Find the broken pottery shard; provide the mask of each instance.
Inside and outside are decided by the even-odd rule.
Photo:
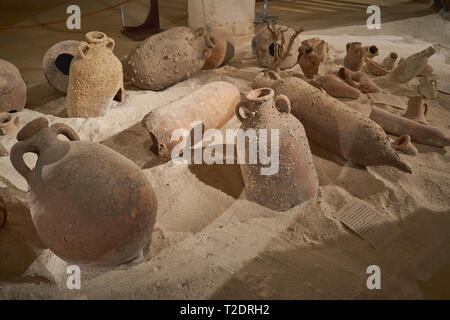
[[[443,80],[438,80],[437,83],[437,87],[439,91],[448,94],[450,94],[450,82]]]
[[[398,168],[403,171],[411,173],[411,168],[401,160],[391,145],[390,141],[381,127],[360,113],[348,107],[339,101],[304,81],[298,78],[290,77],[282,79],[277,73],[271,71],[258,74],[253,84],[254,88],[268,87],[273,88],[276,94],[284,94],[290,99],[292,106],[292,113],[304,126],[308,139],[341,156],[345,159],[360,165],[388,165]]]
[[[344,59],[344,66],[352,71],[361,71],[362,68],[365,62],[366,58],[370,58],[378,55],[378,48],[375,46],[367,46],[363,47],[361,42],[351,42],[346,44],[346,51],[347,53]]]
[[[402,135],[393,141],[392,146],[397,150],[409,155],[416,155],[418,151],[416,147],[412,144],[410,135]]]
[[[396,96],[391,94],[379,93],[368,93],[369,98],[371,99],[373,103],[380,104],[384,104],[388,105],[404,110],[407,108],[407,98],[403,96]]]
[[[419,80],[419,84],[417,88],[419,93],[428,99],[436,99],[438,96],[437,80],[433,79],[431,79],[428,77],[424,77]]]
[[[216,128],[220,128],[233,117],[235,107],[240,101],[240,92],[235,86],[227,82],[218,81],[210,83],[177,101],[152,111],[143,118],[142,125],[149,133],[153,143],[151,149],[159,157],[164,160],[170,160],[172,156],[172,149],[181,142],[177,140],[172,141],[172,133],[178,129],[184,129],[191,132],[195,122],[201,122],[204,130]],[[183,150],[179,150],[177,155]]]
[[[125,72],[133,84],[139,88],[157,91],[164,89],[188,78],[192,75],[200,71],[204,67],[206,59],[210,56],[211,50],[214,46],[208,34],[202,29],[195,31],[186,27],[176,27],[152,36],[151,36],[137,46],[128,56],[128,61],[125,65]]]
[[[386,217],[381,216],[379,212],[374,209],[365,202],[359,199],[354,199],[335,213],[336,217],[345,225],[354,231],[361,237],[366,240],[377,250],[381,250],[388,246],[399,234],[400,230],[393,220]]]
[[[399,136],[404,135],[409,135],[413,141],[437,147],[442,147],[450,145],[450,135],[447,130],[434,127],[403,117],[394,114],[376,107],[373,108],[370,118],[377,123],[388,133]]]
[[[69,40],[59,42],[48,49],[43,58],[43,67],[46,78],[51,86],[61,92],[66,94],[69,80],[69,75],[70,67],[73,57],[78,54],[78,47],[81,41]]]
[[[27,94],[27,88],[25,83],[21,75],[19,70],[12,64],[5,60],[0,59],[0,112],[19,111],[23,110],[25,106],[26,102]]]
[[[409,81],[420,73],[427,64],[429,58],[437,51],[431,46],[426,49],[420,52],[416,53],[405,59],[402,59],[398,64],[396,68],[392,70],[391,75],[391,80],[401,83],[405,83]]]
[[[73,59],[71,63],[69,75],[69,83],[67,91],[67,112],[70,117],[80,117],[84,118],[93,117],[97,117],[105,115],[109,110],[113,100],[122,101],[124,93],[122,65],[118,58],[113,54],[115,43],[112,38],[108,38],[106,34],[96,31],[86,33],[87,42],[82,41],[78,47],[78,53]]]
[[[253,128],[256,132],[257,142],[261,137],[261,129],[267,136],[267,145],[263,147],[259,143],[260,153],[262,147],[269,154],[275,152],[274,148],[279,149],[279,163],[278,168],[267,168],[274,164],[262,164],[260,158],[255,165],[248,162],[248,158],[245,163],[240,165],[244,183],[249,195],[262,205],[274,210],[285,211],[313,197],[318,191],[319,184],[315,168],[312,161],[312,156],[303,126],[291,113],[291,106],[288,98],[283,95],[275,96],[273,90],[268,88],[262,88],[251,91],[247,96],[247,100],[240,103],[236,109],[236,115],[242,124],[241,129],[246,131]],[[278,145],[273,145],[272,129],[278,131]],[[249,154],[249,145],[245,143],[245,154]]]
[[[324,89],[327,93],[333,97],[340,98],[345,98],[358,99],[360,95],[360,91],[344,82],[344,81],[336,76],[332,75],[326,75],[310,81],[309,83],[315,87]]]
[[[214,31],[209,33],[209,37],[214,46],[211,50],[211,55],[207,58],[203,68],[206,70],[218,68],[225,64],[234,57],[235,49],[235,45],[233,37],[229,33],[222,31]]]
[[[115,151],[103,145],[91,142],[79,141],[78,135],[69,127],[63,124],[54,124],[49,128],[47,119],[39,118],[27,124],[17,135],[18,141],[11,150],[10,160],[15,169],[25,178],[29,185],[28,197],[32,219],[40,238],[50,250],[63,260],[77,265],[100,266],[115,266],[128,262],[140,255],[144,247],[149,243],[156,219],[157,203],[155,194],[147,178],[136,164]],[[39,156],[35,167],[32,171],[24,162],[23,155],[28,152],[35,153]],[[59,139],[58,134],[65,135],[70,141]]]

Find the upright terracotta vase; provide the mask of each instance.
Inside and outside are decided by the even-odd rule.
[[[305,76],[311,79],[316,75],[318,74],[318,71],[320,63],[320,58],[318,54],[314,52],[313,48],[311,47],[306,48],[302,47],[299,50],[298,62]]]
[[[407,118],[424,124],[428,124],[426,118],[428,111],[428,104],[426,103],[426,99],[422,96],[412,96],[410,97],[409,97],[407,110],[403,116]]]
[[[29,185],[28,198],[33,222],[41,239],[56,255],[70,263],[93,266],[116,266],[129,261],[140,255],[144,247],[149,243],[156,218],[157,200],[151,185],[138,166],[120,154],[102,144],[80,141],[76,133],[69,127],[63,124],[54,124],[49,128],[46,118],[38,118],[25,126],[17,135],[18,142],[11,150],[10,160],[14,167],[27,181]],[[33,171],[24,163],[23,156],[27,152],[35,153],[39,156]],[[59,134],[65,135],[70,141],[65,141],[58,138]]]
[[[312,47],[315,53],[319,56],[319,60],[321,63],[325,62],[328,57],[329,51],[328,43],[323,40],[319,39],[321,38],[314,37],[314,38],[307,39],[302,41],[302,44],[299,50],[306,51],[307,48]]]
[[[80,41],[70,40],[59,42],[48,49],[43,58],[43,65],[44,73],[50,85],[62,93],[66,93],[68,88],[70,66],[74,56],[78,55],[78,48],[80,44]]]
[[[290,99],[292,106],[292,113],[304,126],[308,139],[336,154],[359,165],[389,165],[411,174],[411,168],[400,159],[391,145],[389,139],[381,127],[374,122],[368,119],[361,113],[356,111],[299,78],[295,77],[281,78],[276,72],[264,72],[258,74],[253,84],[253,88],[268,87],[272,88],[276,94],[284,94]]]
[[[262,205],[275,210],[284,211],[309,199],[317,193],[319,185],[308,142],[303,126],[291,113],[291,106],[288,98],[283,95],[275,96],[273,90],[268,88],[262,88],[251,91],[247,96],[247,100],[237,106],[236,113],[238,119],[242,122],[241,129],[245,131],[250,129],[255,130],[257,139],[259,143],[259,149],[264,148],[270,155],[277,148],[279,155],[278,171],[263,175],[261,169],[268,168],[268,164],[262,164],[259,157],[256,164],[249,163],[248,158],[245,164],[241,164],[241,170],[244,182],[248,195]],[[272,140],[273,130],[277,130],[279,139]],[[267,139],[267,144],[261,144],[261,137],[263,133]],[[245,154],[249,154],[249,144],[246,144],[246,150]]]
[[[161,33],[151,36],[137,46],[128,56],[128,60],[125,64],[125,71],[128,79],[136,86],[142,89],[158,91],[164,89],[188,78],[192,75],[202,70],[205,64],[206,59],[210,57],[212,48],[215,46],[206,32],[202,28],[195,31],[186,27],[175,27]]]
[[[115,43],[113,39],[108,37],[103,32],[93,31],[86,34],[87,42],[82,41],[78,47],[78,53],[73,59],[70,66],[69,81],[67,92],[67,112],[70,117],[79,117],[83,118],[103,116],[108,112],[113,100],[119,101],[123,101],[124,94],[122,65],[118,58],[113,54]]]
[[[361,42],[350,42],[352,43],[347,43],[346,48],[347,53],[344,59],[344,66],[349,69],[353,71],[361,71],[364,64],[366,58],[370,58],[378,55],[378,48],[375,46],[365,46],[363,47]]]
[[[25,83],[18,69],[12,64],[5,60],[0,59],[0,112],[18,111],[22,111],[25,107],[27,95],[27,88]]]

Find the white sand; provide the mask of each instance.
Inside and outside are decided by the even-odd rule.
[[[196,75],[192,78],[162,92],[127,91],[127,102],[116,106],[106,117],[92,119],[69,119],[46,115],[51,122],[64,122],[76,130],[83,140],[102,142],[127,156],[141,166],[154,187],[159,201],[158,220],[150,247],[145,252],[144,259],[117,268],[96,270],[82,268],[82,290],[66,289],[66,263],[44,248],[35,234],[26,204],[27,183],[12,167],[7,156],[0,159],[0,193],[11,208],[9,224],[0,231],[0,299],[42,298],[99,299],[271,298],[289,299],[398,298],[414,299],[448,294],[450,259],[450,168],[449,148],[435,148],[417,144],[420,153],[415,157],[400,155],[412,169],[412,176],[386,166],[362,168],[354,166],[312,144],[314,159],[320,182],[320,191],[317,197],[283,213],[273,211],[247,200],[237,165],[192,166],[176,165],[170,163],[160,164],[148,150],[148,136],[138,123],[150,110],[176,100],[201,85],[216,80],[232,81],[244,94],[250,90],[251,81],[259,69],[249,47],[241,47],[230,66]],[[326,30],[312,34],[304,33],[302,37],[319,36],[329,43],[337,65],[343,61],[346,42],[355,41],[378,45],[380,52],[379,61],[393,50],[405,57],[434,43],[441,50],[429,60],[439,78],[450,80],[450,34],[441,31],[448,29],[449,23],[433,15],[383,24],[380,31],[368,31],[364,25]],[[397,223],[402,233],[391,245],[379,252],[340,223],[333,214],[354,197],[361,198]],[[433,125],[448,129],[450,116],[449,104],[450,96],[439,92],[439,98],[430,102],[429,123]],[[366,286],[366,268],[373,264],[380,265],[382,273],[382,290],[368,290]],[[376,82],[388,92],[401,95],[415,94],[417,80],[390,88],[384,86],[386,82],[380,77]],[[57,115],[64,107],[64,97],[36,110]],[[342,100],[367,115],[370,111],[369,98],[364,94],[358,102]],[[23,124],[45,113],[27,110],[20,114]],[[14,138],[0,137],[0,142],[9,150],[15,142]],[[238,120],[234,117],[226,127],[238,127]],[[324,67],[333,71],[338,65]]]

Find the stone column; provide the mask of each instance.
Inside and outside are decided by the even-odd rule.
[[[254,34],[255,0],[188,0],[188,12],[189,18],[188,23],[191,28],[195,29],[203,27],[209,30],[215,30],[217,29],[226,31],[233,35],[238,42],[244,42],[252,38]]]

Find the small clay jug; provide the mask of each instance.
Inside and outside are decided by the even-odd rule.
[[[320,58],[318,54],[314,52],[313,48],[311,47],[306,48],[300,47],[299,50],[298,63],[300,66],[305,76],[311,79],[316,75],[318,74],[318,71],[320,63]]]
[[[308,142],[303,125],[291,113],[291,106],[288,98],[283,95],[274,96],[274,90],[267,88],[260,88],[249,92],[247,99],[236,106],[236,115],[242,123],[241,128],[245,131],[252,129],[256,131],[259,153],[257,163],[248,163],[251,156],[246,156],[246,162],[240,166],[245,186],[249,196],[262,205],[275,210],[284,211],[309,199],[317,193],[319,184]],[[263,164],[261,160],[261,149],[266,150],[268,155],[273,154],[277,148],[279,153],[277,170],[271,174],[263,174],[263,169],[275,164]],[[278,132],[278,145],[274,145],[272,137],[274,130]],[[249,144],[245,144],[245,155],[249,155],[250,150]],[[262,143],[261,137],[265,132],[267,144]]]
[[[7,214],[6,205],[2,197],[0,195],[0,228],[4,226],[6,224],[7,218]]]
[[[388,74],[388,71],[382,66],[372,59],[370,58],[366,58],[365,63],[364,71],[369,74],[376,76],[384,76]]]
[[[67,90],[69,79],[69,75],[70,67],[73,57],[78,54],[78,48],[80,44],[80,41],[70,40],[66,40],[57,43],[48,49],[45,54],[42,62],[45,76],[50,85],[57,90],[65,94]]]
[[[308,47],[312,47],[315,53],[319,56],[319,60],[321,63],[325,61],[328,57],[329,51],[328,43],[323,40],[319,39],[321,38],[314,37],[314,38],[307,39],[302,41],[302,46],[300,47],[303,47],[302,51],[305,51]]]
[[[383,59],[382,64],[382,65],[386,71],[387,69],[388,71],[393,69],[398,58],[398,54],[395,52],[391,52],[388,56]]]
[[[9,113],[3,112],[5,113],[0,113],[0,135],[14,135],[20,130],[21,126],[20,120],[17,114],[15,113]]]
[[[431,79],[428,77],[424,77],[419,80],[419,84],[417,88],[419,93],[424,96],[428,99],[436,99],[438,96],[437,82],[435,79]]]
[[[124,94],[122,65],[118,58],[113,54],[115,43],[112,38],[108,38],[106,34],[96,31],[91,31],[86,34],[87,42],[82,41],[78,47],[78,54],[72,59],[69,74],[69,82],[67,92],[67,112],[70,117],[79,117],[83,118],[103,116],[108,112],[112,103],[113,99],[117,101],[123,101]]]
[[[24,109],[26,103],[27,93],[27,88],[19,70],[15,66],[9,62],[5,60],[0,59],[0,112],[21,111]]]
[[[76,133],[69,127],[63,124],[54,124],[50,127],[46,118],[38,118],[24,126],[17,136],[18,141],[11,150],[10,160],[15,169],[25,178],[29,185],[28,197],[32,219],[42,242],[59,257],[70,263],[93,266],[116,266],[134,259],[142,253],[142,249],[149,243],[155,222],[157,209],[157,202],[152,186],[136,164],[115,151],[101,144],[80,141]],[[23,157],[28,152],[37,154],[38,158],[33,170],[25,164]],[[66,136],[66,140],[59,139],[58,135]]]
[[[411,155],[416,155],[418,151],[416,147],[412,144],[410,135],[402,135],[393,141],[392,144],[393,148],[406,154]]]
[[[391,72],[391,80],[401,83],[406,83],[419,74],[428,63],[428,59],[437,51],[431,46],[426,49],[412,55],[405,59],[401,59],[398,64],[396,68]]]
[[[407,110],[403,116],[412,120],[419,122],[419,123],[428,124],[426,117],[428,113],[428,105],[424,96],[411,96],[409,98]]]
[[[368,58],[375,57],[378,53],[378,48],[375,46],[367,46],[363,47],[361,42],[350,42],[352,43],[347,43],[346,48],[347,53],[344,59],[344,66],[349,69],[353,71],[361,71],[367,57]]]

